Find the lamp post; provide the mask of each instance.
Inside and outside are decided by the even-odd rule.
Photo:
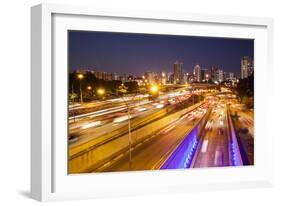
[[[193,105],[194,107],[195,102],[194,95],[194,87],[192,87],[192,91],[193,95],[192,93],[193,101]],[[193,120],[192,121],[192,122],[194,126],[195,119],[194,115],[194,111],[192,111]],[[193,109],[194,109],[195,108],[193,108]]]
[[[87,90],[90,91],[90,96],[91,94],[90,98],[91,97],[93,96],[92,87],[91,86],[87,86]]]
[[[82,90],[81,81],[84,77],[84,75],[80,73],[80,74],[77,75],[77,76],[80,81],[79,80],[80,84],[80,103],[82,104],[83,103],[83,99]]]
[[[128,102],[121,96],[117,95],[119,94],[111,93],[113,95],[117,96],[119,98],[121,97],[123,101],[127,108],[128,124],[128,136],[129,152],[129,168],[131,168],[132,162],[132,146],[131,129],[131,115],[130,106]],[[99,88],[97,91],[97,93],[99,96],[103,96],[105,94],[105,90],[103,88]]]

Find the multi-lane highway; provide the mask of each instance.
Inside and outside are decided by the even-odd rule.
[[[91,112],[81,114],[81,110],[79,115],[69,117],[69,132],[70,138],[69,143],[69,147],[72,148],[85,143],[91,140],[125,127],[128,125],[128,120],[130,115],[132,126],[133,128],[134,123],[141,119],[150,117],[152,122],[154,119],[154,114],[161,110],[165,110],[165,108],[170,107],[174,105],[180,105],[184,101],[185,101],[192,96],[189,92],[182,92],[176,91],[160,95],[159,99],[157,101],[153,100],[148,100],[146,95],[142,95],[141,98],[143,100],[138,100],[137,101],[138,97],[134,97],[120,98],[103,101],[106,107],[99,110],[93,108]],[[101,106],[101,104],[97,102],[92,103],[87,103],[85,107],[79,106],[71,109],[76,110],[82,109],[89,108],[92,104]],[[108,108],[108,104],[112,104],[112,107]],[[128,115],[128,106],[129,105],[130,112]],[[175,109],[177,107],[171,107]],[[76,121],[74,122],[74,118]]]
[[[102,171],[116,171],[139,170],[149,170],[158,169],[162,165],[165,160],[181,142],[191,130],[203,116],[206,112],[208,108],[208,105],[204,104],[202,106],[198,107],[194,110],[185,112],[179,119],[164,128],[154,136],[147,142],[141,143],[137,145],[133,148],[131,165],[129,162],[128,155],[123,157],[122,159],[108,167]]]
[[[174,154],[195,127],[200,121],[200,131],[197,137],[198,145],[196,145],[194,154],[191,163],[188,167],[198,168],[228,166],[233,165],[233,154],[231,148],[233,141],[230,130],[230,121],[228,100],[224,100],[223,93],[220,97],[210,96],[203,101],[198,103],[194,99],[194,95],[187,91],[171,91],[173,92],[163,93],[155,100],[150,100],[144,96],[138,101],[134,101],[132,97],[124,101],[124,99],[110,100],[112,107],[107,107],[109,103],[105,100],[98,102],[94,102],[89,104],[99,105],[99,109],[92,109],[92,112],[80,113],[79,118],[75,122],[70,121],[69,130],[70,137],[69,142],[70,165],[76,173],[80,171],[94,172],[109,171],[148,170],[160,169],[163,164]],[[254,125],[250,114],[242,114],[239,121],[243,124]],[[87,104],[78,106],[72,109],[77,110],[92,107]],[[105,101],[105,108],[99,103]],[[130,135],[128,124],[130,118]],[[252,134],[251,127],[249,127],[251,135]],[[131,103],[128,109],[128,102]],[[72,121],[73,116],[69,116]],[[80,166],[84,168],[80,170]]]
[[[229,147],[230,141],[228,128],[227,113],[227,106],[223,103],[218,103],[212,108],[212,112],[207,122],[205,127],[202,132],[200,139],[200,143],[197,151],[197,155],[195,157],[193,167],[197,168],[208,167],[228,166],[231,165],[229,154]]]

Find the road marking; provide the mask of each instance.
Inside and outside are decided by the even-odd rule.
[[[208,144],[208,140],[204,140],[202,145],[201,152],[204,153],[207,151]]]

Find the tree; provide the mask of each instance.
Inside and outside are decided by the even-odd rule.
[[[130,93],[136,93],[138,90],[138,85],[136,81],[133,81],[129,82],[125,82],[124,84],[128,89],[126,90]]]
[[[254,74],[252,74],[252,75],[246,78],[242,79],[240,79],[237,85],[237,92],[239,96],[240,100],[240,102],[241,104],[243,100],[246,96],[247,97],[246,100],[253,99],[248,97],[253,97],[254,93]],[[246,104],[248,105],[252,105],[251,103],[247,102]]]
[[[119,85],[116,91],[117,91],[117,94],[123,96],[123,94],[127,93],[128,89],[128,87],[127,87],[122,83],[123,84]]]

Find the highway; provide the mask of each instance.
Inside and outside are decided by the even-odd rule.
[[[70,124],[70,134],[74,134],[78,137],[73,141],[69,141],[69,153],[71,161],[71,166],[73,173],[79,173],[79,171],[94,172],[131,171],[142,170],[159,170],[167,160],[178,161],[178,159],[168,158],[173,156],[180,147],[186,138],[193,137],[193,132],[196,126],[200,122],[200,129],[196,135],[197,143],[189,165],[183,167],[201,168],[214,167],[232,166],[233,156],[231,149],[232,141],[230,134],[229,127],[228,109],[230,108],[227,104],[232,104],[228,98],[223,95],[219,97],[213,96],[209,96],[203,102],[192,105],[192,94],[183,92],[182,94],[169,92],[154,100],[143,100],[130,105],[131,127],[130,138],[128,133],[128,110],[121,105],[107,109],[98,110],[96,114],[102,113],[100,115],[92,116],[86,116],[82,118],[74,123]],[[239,121],[241,124],[249,126],[249,134],[252,134],[251,129],[253,122],[249,113],[244,114],[240,111],[241,115]],[[212,111],[202,121],[201,120],[207,111]],[[131,137],[132,146],[130,151],[129,147],[129,143]],[[185,155],[184,149],[178,155]],[[120,112],[118,106],[122,109]],[[186,100],[187,104],[183,104]],[[166,112],[169,110],[173,112]]]
[[[69,143],[69,147],[72,148],[90,141],[91,140],[125,127],[128,125],[128,111],[127,106],[125,106],[123,101],[123,105],[121,105],[92,112],[88,113],[80,114],[81,118],[77,121],[73,122],[69,124],[69,135],[74,137]],[[191,95],[188,93],[183,93],[179,94],[178,92],[170,92],[167,94],[162,94],[157,101],[145,100],[140,101],[136,102],[129,102],[130,106],[130,114],[132,122],[132,127],[137,120],[148,117],[151,117],[153,120],[153,115],[157,112],[163,109],[169,105],[175,104],[180,104],[180,101],[184,101],[188,99]],[[133,101],[130,97],[127,101]],[[69,120],[73,120],[73,117],[69,117]],[[175,94],[177,94],[178,98],[175,98]]]
[[[125,156],[117,162],[101,171],[117,171],[140,170],[151,170],[158,169],[168,156],[180,143],[190,131],[193,127],[203,116],[207,110],[207,106],[202,106],[192,112],[188,112],[172,124],[169,125],[163,129],[148,142],[142,143],[133,148],[132,155],[132,162],[130,165],[129,162],[128,155]]]
[[[230,141],[228,132],[227,111],[227,106],[223,103],[219,103],[213,107],[212,112],[208,120],[200,138],[200,142],[194,162],[193,167],[196,168],[213,167],[226,166],[230,166],[229,147],[229,141]]]

